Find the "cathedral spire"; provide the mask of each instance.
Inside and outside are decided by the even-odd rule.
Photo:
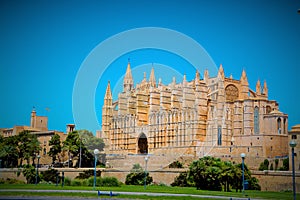
[[[110,81],[108,81],[108,82],[105,95],[104,100],[112,100],[112,96],[110,84]]]
[[[184,74],[183,79],[183,85],[185,86],[187,84],[186,75],[187,74]]]
[[[224,74],[224,70],[222,65],[221,63],[219,69],[218,74],[223,81],[225,76]]]
[[[261,95],[261,84],[259,79],[256,84],[256,94]]]
[[[124,82],[123,87],[124,85],[124,91],[128,91],[132,89],[133,87],[133,80],[131,72],[130,61],[128,58],[128,63],[126,73],[124,78]]]
[[[266,80],[264,80],[263,93],[265,96],[268,96],[268,89],[267,85]]]
[[[209,73],[207,69],[206,69],[204,73],[204,80],[207,84],[207,82],[209,78]]]
[[[156,81],[154,73],[154,68],[152,67],[149,80],[150,82],[150,86],[155,87],[156,87]]]
[[[249,90],[249,86],[246,73],[244,69],[242,72],[242,74],[240,79],[241,85],[241,89],[242,97],[243,99],[247,99],[248,97]]]
[[[143,81],[144,82],[148,81],[146,79],[146,72],[144,72],[144,76]]]
[[[242,74],[240,80],[241,81],[248,84],[247,76],[245,71],[243,68]]]
[[[195,78],[195,82],[197,85],[200,81],[200,74],[198,70],[196,70]]]

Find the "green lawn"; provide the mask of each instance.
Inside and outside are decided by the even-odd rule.
[[[197,190],[194,188],[168,187],[170,186],[153,186],[155,185],[148,186],[145,191],[143,186],[133,186],[123,185],[120,187],[97,187],[96,190],[105,191],[111,191],[116,192],[120,191],[129,192],[146,192],[165,193],[188,194],[211,195],[219,196],[238,197],[243,197],[243,194],[239,192],[227,192],[211,191]],[[28,189],[28,192],[1,192],[0,196],[9,195],[30,195],[53,196],[72,196],[91,197],[95,197],[96,193],[95,194],[89,193],[80,193],[80,191],[77,193],[52,193],[48,192],[42,193],[34,193],[30,192],[31,189],[35,189],[37,190],[41,189],[48,190],[88,190],[92,191],[93,189],[92,187],[78,186],[64,186],[63,188],[60,186],[41,184],[36,185],[32,184],[0,184],[0,189]],[[292,192],[272,192],[250,191],[246,190],[245,195],[250,198],[273,199],[292,199]],[[142,198],[151,199],[183,199],[183,197],[159,197],[122,195],[121,195],[117,197],[124,198],[133,198],[144,199]],[[300,200],[300,193],[297,198]],[[192,197],[188,197],[185,199],[189,199]]]

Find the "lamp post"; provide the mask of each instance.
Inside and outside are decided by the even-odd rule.
[[[146,189],[146,185],[147,173],[147,168],[148,156],[146,156],[145,159],[145,171],[144,184],[144,189]]]
[[[296,200],[296,195],[295,180],[295,173],[294,158],[294,146],[295,148],[297,144],[295,140],[292,139],[289,144],[292,149],[292,174],[293,190],[293,199]]]
[[[80,135],[80,157],[79,164],[79,168],[81,168],[81,160],[82,158],[81,159],[82,149],[82,145],[81,147],[82,143],[82,139]]]
[[[40,155],[37,155],[38,163],[37,161],[36,170],[36,175],[35,186],[38,182],[38,173],[39,163]]]
[[[99,150],[97,149],[94,150],[95,163],[94,174],[94,178],[93,189],[95,189],[96,183],[96,171],[97,157],[99,153]]]
[[[242,159],[242,192],[244,195],[244,188],[245,190],[244,185],[244,160],[246,155],[244,154],[246,153],[241,153],[240,155]]]

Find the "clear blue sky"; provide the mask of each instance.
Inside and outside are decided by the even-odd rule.
[[[299,104],[300,94],[298,79],[300,72],[300,14],[296,14],[300,6],[300,1],[291,0],[273,1],[222,1],[193,1],[189,0],[181,1],[172,0],[156,1],[125,0],[113,1],[70,0],[66,1],[34,0],[25,1],[21,0],[1,0],[0,5],[0,95],[0,128],[11,127],[15,125],[29,125],[31,108],[35,105],[38,115],[47,115],[49,119],[49,128],[64,131],[66,123],[74,123],[72,108],[72,97],[74,82],[79,69],[85,59],[96,46],[111,36],[130,29],[146,27],[160,27],[174,30],[189,36],[202,45],[217,65],[223,64],[226,76],[232,74],[234,78],[240,78],[242,70],[246,70],[250,87],[254,90],[257,79],[268,81],[269,98],[279,102],[280,110],[289,115],[289,127],[300,123],[300,108]],[[133,67],[149,63],[159,63],[171,66],[182,74],[186,73],[188,80],[194,79],[194,71],[190,69],[186,61],[166,52],[148,49],[129,53],[118,58],[106,70],[96,89],[95,106],[98,118],[101,122],[101,109],[107,81],[111,80],[112,88],[115,88],[118,81],[126,70],[127,59],[129,56]],[[95,127],[77,127],[81,129],[95,131]],[[140,77],[135,77],[135,83],[142,78],[142,73]],[[145,70],[149,74],[151,66]],[[44,109],[50,107],[50,112]]]

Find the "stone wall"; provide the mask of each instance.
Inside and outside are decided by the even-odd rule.
[[[283,191],[292,190],[292,171],[252,171],[252,176],[258,178],[262,191]],[[152,177],[154,182],[158,184],[161,183],[169,185],[173,182],[175,177],[179,175],[180,172],[185,171],[185,169],[162,169],[164,170],[151,171],[149,172]],[[107,176],[108,177],[115,177],[119,180],[124,183],[126,178],[126,175],[130,173],[129,171],[121,171],[113,169],[106,169],[100,168],[102,169],[96,169],[102,171],[101,177]],[[5,169],[1,168],[0,171],[0,177],[5,179],[9,178],[13,178],[25,181],[26,183],[26,180],[22,174],[18,178],[17,173],[18,169]],[[58,168],[57,170],[60,172],[64,171],[65,177],[70,177],[68,178],[74,179],[79,173],[89,169],[94,169],[92,168],[85,168],[77,169],[69,168],[71,169],[65,168]],[[296,191],[300,191],[300,173],[299,170],[296,174]],[[47,170],[46,168],[40,168],[39,172]]]

